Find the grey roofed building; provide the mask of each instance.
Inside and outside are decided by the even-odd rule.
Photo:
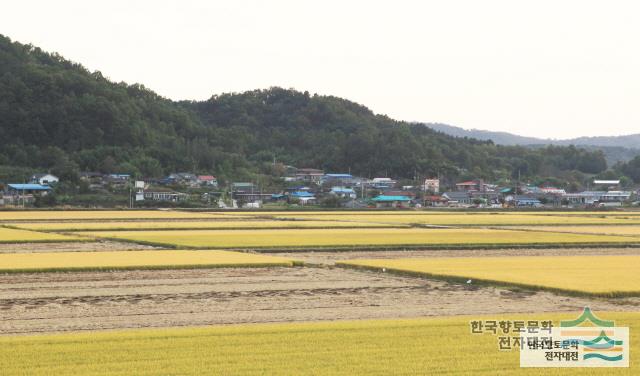
[[[446,198],[450,202],[456,202],[466,204],[470,204],[472,199],[471,195],[467,192],[461,191],[449,191],[451,192],[447,192],[443,193],[442,197]]]
[[[233,182],[231,186],[232,192],[237,193],[254,193],[255,189],[255,187],[253,183],[247,182]]]
[[[573,193],[569,193],[563,196],[569,203],[574,204],[592,204],[595,202],[600,200],[602,196],[603,196],[608,192],[602,191],[585,191],[583,192]]]
[[[514,201],[516,206],[521,207],[531,206],[532,207],[537,207],[542,206],[542,203],[538,198],[529,196],[522,195],[518,195],[514,197],[513,201]]]

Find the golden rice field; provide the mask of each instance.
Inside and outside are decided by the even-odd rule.
[[[272,216],[295,215],[295,216],[346,215],[401,215],[405,214],[410,215],[440,215],[463,214],[485,214],[542,216],[555,216],[555,215],[568,216],[640,216],[640,211],[535,211],[505,211],[501,210],[497,211],[493,211],[481,210],[477,211],[463,210],[434,210],[430,209],[422,210],[385,210],[367,209],[365,210],[326,210],[292,211],[271,211],[267,210],[261,211],[224,211],[223,213],[228,215],[243,216],[247,215]]]
[[[6,228],[0,227],[0,243],[18,243],[41,242],[58,242],[81,241],[87,241],[87,238],[49,233],[36,232],[25,230]]]
[[[109,231],[132,230],[168,230],[191,229],[267,229],[290,228],[333,228],[356,227],[389,227],[390,225],[378,223],[339,221],[297,220],[216,220],[212,221],[194,220],[184,221],[133,221],[81,222],[21,222],[5,224],[14,228],[41,231]],[[398,224],[394,227],[403,227],[404,225]]]
[[[458,375],[540,375],[541,369],[519,369],[519,351],[498,351],[498,339],[491,334],[471,335],[468,321],[482,319],[527,320],[554,320],[555,326],[560,320],[575,319],[579,312],[572,314],[553,314],[548,313],[491,317],[462,317],[364,321],[242,325],[123,331],[112,332],[0,337],[0,360],[3,375],[148,375],[291,375],[312,374],[335,375],[433,375],[437,374]],[[639,357],[640,335],[630,335],[630,368],[612,369],[583,368],[578,371],[582,375],[637,375],[640,371],[640,362],[633,360]],[[616,326],[629,326],[632,334],[640,331],[640,313],[602,313],[598,312],[599,317],[616,321]],[[575,369],[546,368],[544,375],[569,375],[577,373]]]
[[[572,211],[550,211],[546,210],[544,211],[533,211],[529,212],[525,211],[515,211],[495,212],[498,213],[512,215],[519,215],[523,214],[532,215],[547,215],[580,216],[640,216],[640,210],[631,211],[624,209],[626,210],[614,211],[616,210],[592,211],[584,211],[580,210]]]
[[[264,216],[272,216],[291,215],[300,216],[345,215],[396,215],[405,213],[408,214],[421,214],[425,215],[438,214],[451,214],[451,211],[418,211],[410,210],[412,211],[384,210],[370,210],[326,210],[292,211],[234,211],[226,211],[225,214],[239,216],[249,215]]]
[[[451,258],[398,259],[354,260],[338,262],[339,265],[361,267],[379,270],[383,269],[446,279],[465,280],[469,279],[494,283],[548,289],[581,294],[589,294],[607,296],[621,296],[640,295],[640,256],[534,256],[532,257],[487,257],[475,258],[471,257]]]
[[[394,214],[343,214],[335,215],[323,214],[319,215],[307,214],[281,215],[276,217],[283,219],[301,219],[364,222],[395,224],[413,224],[451,226],[495,226],[518,225],[587,225],[591,224],[612,225],[627,225],[640,224],[640,216],[623,217],[613,216],[573,216],[551,215],[515,214],[487,214],[471,213],[449,214],[438,214],[430,215],[426,214],[400,213]]]
[[[513,227],[513,229],[520,229],[536,231],[563,232],[561,233],[579,233],[598,234],[615,235],[636,236],[640,236],[640,226],[631,225],[629,226],[546,226],[526,227],[522,226],[518,227]]]
[[[51,271],[80,270],[150,269],[202,268],[244,266],[293,266],[293,262],[284,258],[238,252],[234,252],[218,250],[204,250],[200,251],[186,250],[154,250],[152,251],[118,251],[96,252],[63,252],[41,253],[18,253],[0,254],[0,272],[28,272]]]
[[[426,229],[366,228],[364,229],[292,229],[270,230],[197,230],[171,231],[106,231],[84,232],[83,235],[107,239],[127,240],[142,243],[179,247],[212,248],[297,248],[331,247],[342,248],[422,246],[427,247],[473,246],[538,245],[613,244],[633,243],[638,241],[631,237],[594,235],[487,229]]]
[[[203,212],[187,212],[168,210],[115,210],[93,211],[0,211],[0,221],[6,222],[11,221],[27,221],[46,220],[50,221],[65,220],[122,220],[145,219],[189,219],[226,218],[225,213]]]

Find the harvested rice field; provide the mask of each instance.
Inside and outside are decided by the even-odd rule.
[[[294,250],[286,250],[279,252],[271,252],[270,255],[293,259],[303,262],[307,265],[333,266],[336,262],[360,259],[393,259],[416,258],[471,257],[511,257],[534,256],[582,256],[591,255],[596,256],[629,255],[640,256],[640,248],[626,247],[594,247],[576,248],[572,247],[554,248],[520,248],[491,248],[469,249],[424,249],[418,248],[382,250],[376,249],[352,250],[348,252],[337,252],[329,250],[314,250],[310,251]]]
[[[88,239],[74,236],[49,233],[36,232],[32,231],[0,227],[0,243],[22,243],[45,242],[61,242],[82,241],[86,241]]]
[[[505,375],[515,374],[538,375],[541,369],[519,369],[519,351],[499,351],[497,337],[490,335],[470,335],[469,321],[481,319],[526,320],[552,320],[556,326],[559,321],[575,318],[580,312],[569,314],[504,315],[497,317],[450,317],[395,320],[374,320],[335,322],[249,325],[237,326],[121,331],[101,333],[81,333],[0,338],[0,347],[7,349],[0,354],[4,375],[45,375],[54,374],[77,375],[128,374],[145,375],[171,374],[180,375],[227,374],[257,375],[261,374],[296,375],[311,373],[333,375],[375,374],[398,375],[432,374]],[[610,318],[634,331],[640,330],[640,313],[614,313]],[[633,361],[630,368],[617,369],[615,374],[632,375],[639,373],[639,363]],[[640,337],[632,335],[630,347],[632,360],[640,347]],[[568,375],[576,371],[552,368],[544,371],[544,375]],[[581,375],[602,375],[602,369],[587,368],[579,370]]]
[[[444,281],[339,268],[294,267],[229,268],[156,270],[69,271],[62,273],[20,273],[0,274],[0,335],[154,327],[188,326],[341,320],[410,318],[414,317],[531,312],[562,312],[579,310],[588,305],[597,311],[637,311],[640,298],[610,299],[570,296],[559,297],[551,292],[518,290],[489,286],[469,286]]]
[[[527,227],[523,226],[513,227],[511,228],[518,230],[545,231],[549,232],[572,233],[594,234],[615,235],[636,236],[640,236],[640,226],[630,225],[632,226],[545,226]]]
[[[500,257],[466,258],[435,258],[413,259],[355,260],[343,261],[336,263],[342,266],[361,267],[375,270],[401,272],[430,277],[449,279],[460,281],[468,280],[549,290],[580,294],[589,294],[603,296],[640,296],[640,256],[632,255],[600,256]]]
[[[92,252],[115,251],[147,250],[154,249],[161,249],[157,247],[127,242],[106,241],[106,240],[86,242],[83,237],[83,241],[73,241],[69,242],[63,241],[54,242],[20,243],[0,243],[0,254],[25,253],[58,252]]]
[[[636,239],[620,236],[587,235],[579,234],[561,234],[548,232],[484,229],[367,229],[295,229],[271,230],[216,230],[154,231],[116,231],[82,232],[87,236],[105,239],[124,240],[156,245],[163,245],[173,247],[250,249],[310,248],[350,248],[418,246],[429,247],[450,247],[461,246],[478,247],[533,244],[542,245],[613,244],[638,243]]]

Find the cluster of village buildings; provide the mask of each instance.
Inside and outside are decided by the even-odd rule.
[[[221,188],[215,176],[186,173],[174,173],[162,178],[136,181],[128,174],[81,173],[81,179],[90,191],[114,191],[127,192],[131,197],[131,202],[169,202],[178,203],[196,199],[206,200],[208,204],[224,208],[256,208],[271,203],[284,203],[302,205],[320,205],[331,199],[333,205],[355,208],[374,207],[378,208],[439,207],[467,207],[488,208],[521,207],[601,207],[630,205],[635,203],[638,192],[620,190],[620,180],[593,180],[594,189],[581,192],[567,192],[563,189],[549,186],[542,187],[520,184],[512,186],[501,186],[485,182],[479,179],[455,183],[443,190],[439,178],[427,179],[414,186],[400,185],[396,180],[386,177],[369,179],[345,173],[326,173],[322,170],[307,168],[290,168],[283,180],[283,186],[279,189],[266,190],[253,182],[232,182]],[[28,183],[6,183],[0,198],[0,205],[14,205],[34,202],[36,197],[49,194],[60,180],[52,174],[34,174]]]

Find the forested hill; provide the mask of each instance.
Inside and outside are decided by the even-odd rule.
[[[423,126],[401,122],[374,113],[365,107],[343,99],[276,88],[215,96],[205,102],[175,102],[161,97],[140,85],[111,82],[98,72],[92,72],[58,55],[0,37],[0,182],[18,174],[20,170],[47,170],[73,180],[79,171],[126,172],[142,176],[158,176],[171,171],[209,172],[230,179],[246,179],[257,173],[268,173],[274,160],[299,167],[314,167],[336,172],[348,172],[371,177],[380,175],[407,178],[437,174],[448,178],[482,177],[488,179],[511,178],[519,172],[525,177],[561,177],[598,173],[607,168],[602,152],[584,150],[573,147],[552,147],[533,149],[516,146],[498,146],[489,141],[452,137]]]

